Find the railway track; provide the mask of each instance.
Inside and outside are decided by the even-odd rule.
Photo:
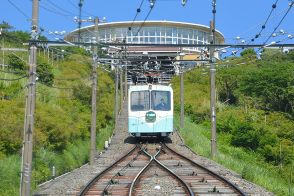
[[[126,195],[130,196],[137,195],[221,195],[245,195],[240,189],[220,176],[197,164],[191,160],[175,151],[167,145],[163,143],[156,143],[154,144],[138,144],[131,149],[128,153],[123,156],[117,161],[96,176],[80,191],[79,195]]]

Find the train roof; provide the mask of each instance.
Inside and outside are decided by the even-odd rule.
[[[172,91],[172,87],[169,85],[149,84],[145,84],[147,85],[131,85],[129,89],[131,91],[146,90],[161,90]]]

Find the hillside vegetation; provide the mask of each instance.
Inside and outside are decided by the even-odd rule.
[[[46,48],[39,47],[38,50],[37,66],[36,110],[35,117],[33,167],[33,175],[32,184],[33,188],[38,184],[51,178],[51,170],[53,166],[56,168],[56,176],[80,166],[88,161],[89,143],[91,119],[91,66],[92,60],[91,55],[84,50],[76,47],[50,48],[49,55]],[[6,66],[0,68],[0,164],[0,195],[17,195],[19,189],[21,158],[21,152],[23,137],[23,132],[25,108],[25,97],[27,93],[28,76],[28,52],[16,52],[6,51],[0,59]],[[112,134],[114,93],[113,74],[105,72],[102,68],[98,68],[97,107],[97,147],[101,149],[104,143]],[[27,41],[29,37],[29,33],[18,31],[11,31],[11,28],[4,29],[3,39],[4,47],[23,47],[21,43]]]
[[[263,54],[261,60],[257,60],[254,52],[246,51],[239,57],[229,58],[217,64],[217,125],[219,153],[215,160],[238,172],[245,178],[259,184],[280,195],[284,195],[289,193],[289,187],[293,187],[294,160],[294,52],[284,54],[278,51],[267,50]],[[185,114],[189,116],[189,121],[187,118],[187,127],[181,131],[187,143],[199,153],[205,156],[210,156],[210,98],[209,69],[198,68],[185,73]],[[179,102],[179,77],[173,79],[173,87],[175,91],[175,108],[178,112],[180,107]]]

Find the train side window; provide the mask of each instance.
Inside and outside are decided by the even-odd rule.
[[[133,91],[131,94],[131,111],[146,111],[150,109],[150,98],[149,100],[150,94],[148,90],[145,91]]]
[[[164,111],[170,111],[171,109],[171,95],[169,91],[152,91],[151,96],[152,103],[151,104],[153,110]]]

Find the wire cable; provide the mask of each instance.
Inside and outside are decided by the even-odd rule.
[[[138,9],[137,7],[136,14],[134,17],[130,27],[129,26],[128,31],[127,34],[130,30],[131,31],[132,28],[135,21],[137,17],[141,11],[141,8],[143,4],[144,0],[142,0],[139,7]]]
[[[255,39],[259,38],[263,30],[265,29],[268,22],[274,10],[276,9],[277,5],[277,4],[279,0],[276,0],[274,4],[272,4],[272,8],[266,20],[262,26],[261,29],[258,34],[255,35],[255,38],[253,38],[252,37],[251,42],[254,42]]]
[[[286,17],[292,8],[294,3],[294,1],[292,1],[289,3],[289,7],[284,15],[278,24],[274,29],[270,35],[268,37],[263,43],[264,46],[272,36],[273,34],[273,33],[277,32],[276,31],[282,23],[283,21]]]
[[[29,75],[24,75],[24,76],[17,78],[10,79],[0,78],[0,80],[5,81],[16,81],[20,80],[24,78],[27,78],[28,76]]]
[[[23,11],[15,4],[10,0],[6,0],[17,10],[18,10],[18,12],[22,14],[22,15],[26,17],[27,21],[30,17]]]
[[[256,34],[254,38],[251,38],[249,41],[245,41],[248,43],[245,45],[249,46],[248,45],[256,40],[256,39],[261,38],[261,34],[265,29],[268,22],[273,13],[276,8],[279,1],[280,0],[274,0],[276,1],[272,4],[272,8],[265,21],[262,25],[261,28],[261,30]],[[243,49],[238,49],[238,50],[234,52],[229,56],[235,55]]]
[[[47,0],[49,4],[50,4],[60,10],[66,13],[74,16],[75,14],[74,13],[67,10],[61,7],[54,3],[50,0]]]
[[[80,8],[71,1],[72,0],[67,0],[72,6],[78,9]],[[83,11],[85,13],[89,15],[89,16],[93,16],[96,14],[89,13],[91,12]]]
[[[53,10],[42,5],[40,5],[41,8],[47,11],[55,14],[58,15],[65,17],[69,18],[68,17],[72,15],[62,13],[56,10]]]
[[[23,72],[13,71],[4,71],[0,69],[0,72],[4,73],[13,74],[23,74]],[[13,65],[9,65],[7,66],[11,66]]]
[[[143,23],[141,24],[136,34],[135,35],[136,38],[138,36],[138,34],[144,25],[146,21],[151,13],[155,5],[155,2],[157,1],[154,0],[154,4],[150,9],[148,13],[144,19]]]
[[[27,88],[27,85],[26,85],[22,87],[12,94],[10,95],[5,95],[0,97],[0,99],[7,99],[5,100],[9,99],[7,100],[14,98],[15,98],[15,96],[19,94],[26,88]]]

